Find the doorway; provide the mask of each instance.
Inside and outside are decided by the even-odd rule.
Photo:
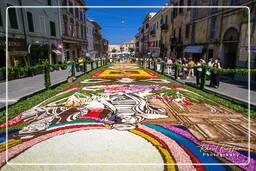
[[[223,67],[226,68],[232,69],[236,68],[237,53],[238,43],[225,43],[224,46],[224,63]]]

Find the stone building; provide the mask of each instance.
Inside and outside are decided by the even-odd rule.
[[[101,26],[96,22],[92,20],[92,22],[94,26],[93,37],[94,35],[94,53],[96,58],[101,57],[102,55],[102,36],[100,30],[101,32]]]
[[[171,16],[172,32],[170,36],[170,43],[171,49],[170,56],[174,58],[181,58],[185,56],[186,54],[183,53],[184,50],[186,46],[190,44],[190,30],[191,12],[191,8],[172,8]],[[185,0],[187,1],[181,0],[172,0],[173,6],[191,6],[191,0]]]
[[[136,57],[140,57],[140,53],[139,49],[140,45],[140,35],[138,32],[135,36],[135,55]]]
[[[191,44],[194,47],[194,51],[198,51],[199,46],[202,50],[201,53],[195,53],[191,55],[197,59],[203,57],[207,60],[211,58],[221,58],[222,68],[247,68],[248,60],[248,8],[241,8],[237,9],[231,8],[223,8],[225,9],[217,8],[203,9],[192,9],[192,15]],[[208,0],[201,0],[201,4],[194,0],[192,5],[205,5],[228,6],[248,6],[251,10],[251,19],[250,23],[251,27],[251,66],[255,68],[255,55],[256,57],[255,50],[255,10],[256,2],[248,0],[222,0],[224,1],[213,0],[209,2]],[[243,80],[247,80],[246,76],[235,76],[236,79]]]
[[[151,12],[149,13],[148,13],[143,22],[143,26],[142,27],[141,32],[143,32],[143,35],[141,40],[142,42],[142,47],[143,51],[142,49],[143,54],[142,54],[144,57],[149,55],[149,45],[150,47],[149,41],[150,31],[149,24],[150,26],[150,21],[152,18],[156,13],[157,12]]]
[[[94,30],[94,24],[93,24],[91,19],[87,18],[86,23],[86,37],[88,45],[87,46],[87,54],[86,56],[90,58],[94,58],[95,57],[94,44],[94,38],[93,34]]]
[[[9,54],[7,58],[8,60],[8,66],[22,66],[35,65],[39,63],[43,60],[47,60],[51,63],[57,63],[62,61],[62,56],[61,52],[58,48],[61,43],[61,37],[59,15],[59,9],[25,8],[11,8],[7,11],[9,12],[8,21],[8,36],[9,44],[8,48]],[[45,1],[40,1],[28,0],[24,1],[16,0],[0,0],[0,61],[0,66],[5,66],[5,57],[6,53],[5,44],[6,27],[5,23],[6,23],[5,19],[6,13],[5,9],[9,6],[51,6],[53,5],[58,6],[58,1],[51,0]]]
[[[68,6],[72,8],[61,8],[61,16],[60,14],[62,29],[62,39],[65,58],[67,60],[73,60],[76,58],[81,57],[85,57],[86,55],[87,50],[86,29],[86,19],[85,15],[86,11],[86,8],[76,8],[72,6],[84,6],[86,5],[84,1],[82,0],[60,0],[60,5],[64,6]]]
[[[161,22],[160,24],[161,18],[161,11],[160,11],[157,13],[151,18],[150,23],[150,28],[149,45],[149,49],[151,57],[158,57],[160,54],[161,38]]]
[[[130,53],[132,50],[134,53],[135,47],[135,39],[134,39],[129,42],[123,43],[120,47],[123,53]]]
[[[107,57],[108,55],[108,45],[109,47],[108,43],[109,44],[107,39],[103,38],[101,40],[101,44],[102,48],[101,46],[102,52],[101,53],[101,57]]]

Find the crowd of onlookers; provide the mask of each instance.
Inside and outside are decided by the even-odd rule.
[[[209,59],[207,62],[203,59],[197,60],[199,61],[194,61],[192,58],[188,59],[184,57],[185,58],[179,58],[175,59],[173,58],[169,58],[165,57],[167,58],[154,58],[152,59],[156,62],[164,62],[166,63],[167,73],[169,75],[174,75],[174,68],[172,64],[176,62],[177,63],[184,66],[184,67],[179,67],[179,78],[181,79],[185,79],[193,77],[196,77],[196,84],[199,85],[201,79],[200,79],[202,71],[201,65],[206,64],[211,67],[217,68],[221,68],[220,59]],[[209,81],[210,79],[210,86],[213,87],[218,88],[219,86],[220,74],[218,71],[209,69],[206,73],[206,77]],[[157,71],[161,72],[161,65],[158,63],[156,67]],[[147,60],[153,60],[149,58],[146,58],[145,65],[147,64]],[[196,68],[191,68],[191,67],[195,67]],[[186,67],[187,65],[188,67],[187,69]]]

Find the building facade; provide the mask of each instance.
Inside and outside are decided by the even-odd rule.
[[[125,53],[129,53],[129,54],[131,53],[135,53],[135,39],[131,40],[130,42],[124,43],[120,46],[121,52]]]
[[[86,37],[88,43],[87,50],[87,55],[85,55],[91,58],[94,58],[95,57],[94,44],[94,38],[93,34],[94,30],[94,23],[93,25],[92,20],[87,18],[86,27],[86,35],[87,39]]]
[[[191,44],[195,47],[202,47],[202,53],[197,57],[202,57],[207,60],[211,58],[220,58],[221,62],[223,68],[248,68],[248,10],[245,8],[234,9],[230,8],[221,9],[219,8],[213,8],[209,9],[193,9],[192,14],[192,21]],[[256,1],[245,0],[233,1],[235,0],[214,1],[210,1],[202,0],[200,4],[197,3],[197,1],[193,1],[194,5],[207,5],[228,6],[246,6],[250,7],[251,15],[251,19],[250,23],[251,27],[251,66],[255,67],[255,55],[255,11]],[[247,76],[235,76],[234,78],[241,80],[247,80]]]
[[[150,21],[150,25],[149,42],[149,46],[150,56],[155,57],[159,57],[160,55],[161,36],[161,27],[160,23],[161,19],[161,11],[160,11],[154,15],[151,19]]]
[[[183,53],[186,46],[190,44],[190,32],[191,12],[191,8],[173,8],[172,11],[171,16],[172,28],[172,32],[170,36],[170,48],[171,48],[170,52],[170,56],[174,58],[179,58],[188,57],[188,55],[184,53]],[[182,0],[174,0],[173,2],[172,0],[173,6],[191,6],[191,1],[189,0],[186,1]]]
[[[62,35],[63,49],[65,60],[73,60],[80,57],[85,57],[87,52],[86,27],[86,19],[85,15],[86,11],[86,8],[77,8],[73,7],[75,8],[61,8],[61,14],[60,14],[62,29]],[[85,4],[83,0],[60,0],[60,5],[72,7],[73,6],[85,6]]]
[[[8,13],[8,38],[9,42],[8,51],[9,51],[7,59],[8,61],[8,66],[25,66],[34,65],[40,63],[44,60],[48,60],[51,63],[59,63],[62,59],[62,53],[58,48],[61,43],[61,37],[59,15],[59,10],[57,9],[25,8],[27,9],[21,8],[17,9],[13,8],[9,8]],[[0,66],[5,66],[5,57],[6,53],[5,44],[5,37],[6,33],[5,31],[6,23],[5,19],[6,13],[5,9],[9,6],[51,6],[53,5],[58,6],[58,1],[48,0],[50,1],[37,1],[29,0],[25,1],[13,0],[2,0],[0,3],[0,34],[1,32],[0,39],[0,57],[1,62]]]
[[[107,39],[103,38],[101,39],[102,43],[101,42],[102,48],[101,47],[102,51],[101,54],[102,52],[102,57],[107,57],[108,55],[108,48],[109,44]]]
[[[102,53],[102,38],[101,31],[101,27],[97,22],[93,21],[92,23],[94,24],[94,31],[93,33],[94,37],[94,41],[95,57],[97,58],[102,56],[101,51]]]
[[[142,49],[143,54],[142,52],[143,57],[148,56],[150,55],[150,51],[149,50],[150,44],[149,40],[150,36],[150,22],[153,16],[154,17],[156,14],[156,12],[151,12],[149,13],[148,13],[143,22],[143,26],[141,31],[143,32],[142,41],[142,47],[143,51]]]

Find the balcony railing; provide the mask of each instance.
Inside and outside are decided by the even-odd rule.
[[[167,25],[169,24],[162,24],[161,27],[162,32],[163,31],[167,31],[169,26]]]

